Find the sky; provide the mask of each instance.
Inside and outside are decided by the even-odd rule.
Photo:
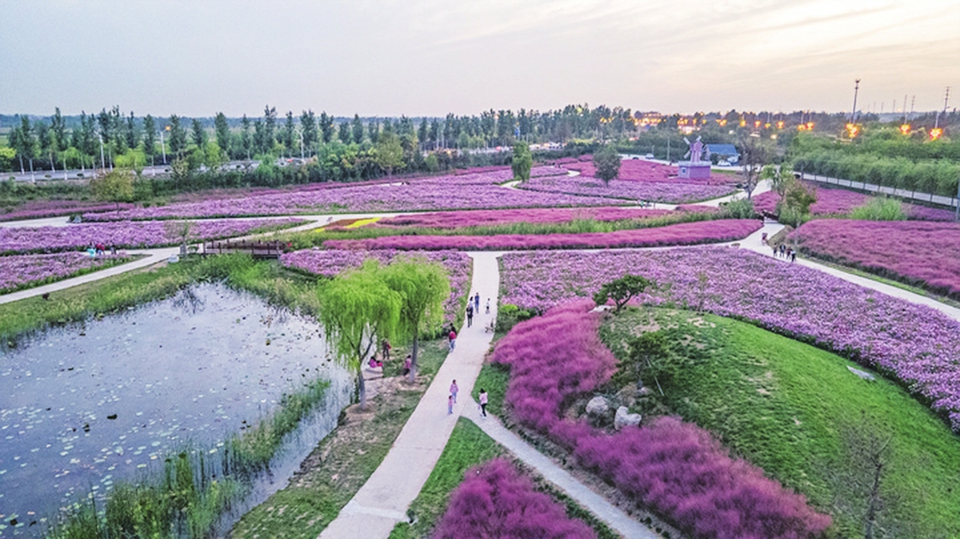
[[[852,105],[855,79],[860,79],[859,110],[902,110],[905,95],[915,96],[916,111],[941,109],[946,86],[952,86],[951,109],[960,103],[960,11],[955,0],[672,0],[374,0],[0,0],[0,113],[50,114],[57,105],[67,115],[119,105],[122,111],[165,116],[260,115],[268,103],[280,112],[310,109],[345,116],[433,116],[477,113],[487,109],[547,110],[574,103],[666,112],[791,110],[848,111]]]

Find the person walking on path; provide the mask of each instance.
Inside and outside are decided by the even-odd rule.
[[[480,297],[479,292],[476,292],[474,298],[474,308],[477,313],[479,313],[480,303]]]
[[[455,400],[454,396],[451,394],[448,398],[448,415],[452,415],[453,413],[453,408]]]
[[[457,401],[459,389],[456,380],[454,379],[450,387],[450,394],[451,394],[453,398],[453,402],[456,403]]]
[[[390,352],[393,348],[387,339],[383,339],[382,344],[382,357],[384,362],[389,361],[390,357]]]
[[[412,365],[412,357],[409,353],[404,360],[403,373],[404,377],[410,373]]]
[[[467,326],[468,328],[472,326],[472,321],[474,312],[474,308],[472,304],[468,304],[466,310]]]
[[[490,314],[490,304],[491,306],[490,298],[488,298],[486,304],[486,314]]]
[[[481,387],[479,395],[479,402],[483,418],[487,416],[486,410],[488,402],[488,395],[486,391]]]
[[[449,348],[450,352],[454,351],[457,335],[454,329],[451,329],[448,335],[449,341]]]
[[[794,249],[791,253],[791,263],[795,262],[796,258],[796,252]]]

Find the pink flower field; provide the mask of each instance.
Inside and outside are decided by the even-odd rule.
[[[661,182],[721,185],[736,184],[741,180],[735,175],[712,172],[708,180],[678,179],[678,165],[669,165],[638,159],[627,159],[621,161],[621,165],[618,179],[628,181]],[[578,171],[584,176],[596,178],[596,169],[591,160],[561,164],[565,169]]]
[[[821,219],[808,222],[790,235],[789,239],[796,243],[801,252],[830,261],[855,267],[920,286],[960,299],[960,224],[916,221],[872,221]]]
[[[441,229],[450,229],[479,226],[490,226],[523,222],[528,223],[562,223],[580,219],[590,219],[600,221],[611,221],[657,217],[669,214],[669,210],[635,209],[612,207],[588,207],[584,208],[546,208],[499,210],[481,210],[454,212],[421,213],[383,219],[377,222],[375,226],[436,228]]]
[[[61,227],[11,228],[0,228],[0,253],[48,252],[85,249],[98,243],[114,248],[145,248],[176,244],[177,240],[168,235],[164,222],[119,222],[75,224]],[[302,223],[299,219],[290,218],[286,219],[259,219],[199,221],[193,223],[190,235],[192,241],[201,241],[225,238],[258,232],[282,229]]]
[[[900,383],[960,432],[960,338],[960,324],[935,310],[881,294],[813,269],[733,248],[699,247],[685,249],[629,251],[506,253],[502,259],[502,302],[543,311],[574,297],[591,297],[602,285],[627,273],[639,274],[671,287],[657,296],[644,296],[641,300],[655,303],[670,301],[680,306],[704,304],[704,309],[719,315],[744,319],[765,328],[828,349],[876,369]],[[701,287],[699,275],[707,275],[706,287]]]
[[[502,459],[496,459],[467,471],[463,482],[451,494],[447,510],[441,518],[432,537],[441,539],[486,538],[589,539],[597,536],[584,522],[567,517],[566,510],[547,495],[537,491],[532,481],[518,472],[510,463]]]
[[[718,198],[735,193],[736,187],[728,185],[716,185],[691,183],[684,180],[658,181],[641,181],[618,179],[612,180],[608,186],[598,179],[586,176],[553,176],[533,178],[516,186],[522,190],[549,193],[621,199],[633,201],[647,201],[678,204],[691,203]]]
[[[4,212],[0,211],[0,221],[6,221],[34,219],[92,212],[115,211],[118,204],[111,203],[62,200],[40,200],[38,201],[29,201],[10,211]],[[119,205],[122,210],[130,209],[134,205],[125,203]]]
[[[805,185],[815,191],[818,200],[810,207],[812,216],[844,216],[848,214],[855,208],[866,204],[872,196],[844,189],[820,187],[813,183],[805,182]],[[943,221],[953,221],[954,215],[951,211],[904,203],[903,209],[909,219],[914,220]],[[757,212],[776,213],[776,206],[780,199],[779,194],[774,191],[768,191],[754,197],[754,206]]]
[[[468,291],[472,267],[472,259],[467,255],[457,251],[404,252],[385,250],[371,251],[306,249],[281,255],[280,262],[284,266],[331,278],[346,269],[358,267],[369,257],[388,265],[397,255],[422,256],[433,262],[441,262],[450,274],[451,295],[445,303],[445,314],[448,322],[455,322],[460,311],[459,301]]]
[[[653,228],[633,229],[599,233],[561,234],[504,234],[485,236],[419,236],[415,235],[389,236],[357,240],[330,240],[323,243],[324,247],[332,249],[357,249],[444,250],[448,249],[471,250],[587,249],[634,247],[652,247],[674,245],[688,245],[739,240],[758,230],[763,225],[757,220],[744,220],[722,219],[678,224]]]
[[[20,255],[0,256],[0,293],[7,293],[21,289],[40,285],[74,276],[128,261],[129,257],[111,256],[91,257],[84,253],[69,252],[65,253]]]
[[[580,466],[597,474],[628,498],[652,510],[685,533],[695,537],[736,538],[812,537],[829,527],[832,519],[809,508],[804,497],[783,488],[779,483],[764,476],[762,470],[742,460],[732,458],[709,433],[692,424],[666,417],[639,428],[628,427],[612,435],[592,428],[584,422],[565,418],[565,403],[592,392],[610,379],[617,361],[598,337],[600,316],[589,299],[562,304],[533,319],[517,324],[496,346],[490,361],[510,366],[510,379],[505,397],[508,412],[521,425],[542,434],[569,450]]]
[[[254,216],[327,213],[417,211],[474,209],[593,206],[606,206],[624,204],[621,200],[606,198],[599,196],[577,196],[560,193],[539,193],[506,188],[497,185],[513,177],[509,170],[498,169],[490,172],[469,173],[419,179],[357,184],[317,184],[293,190],[279,190],[242,197],[211,199],[115,212],[83,214],[84,220],[136,220]],[[557,170],[540,167],[533,172],[546,173]]]

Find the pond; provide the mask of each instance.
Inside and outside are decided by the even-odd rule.
[[[200,284],[183,291],[173,297],[82,324],[49,330],[0,353],[0,536],[27,534],[36,535],[57,509],[110,490],[115,481],[137,478],[149,471],[162,469],[163,456],[185,446],[212,446],[272,412],[282,395],[320,377],[331,382],[324,401],[294,444],[291,453],[300,456],[335,427],[340,410],[350,402],[351,377],[329,357],[319,324],[270,305],[259,298],[216,284]],[[289,457],[274,470],[269,482],[279,488],[286,480],[282,475],[297,469]],[[260,484],[253,490],[259,499],[276,488]]]

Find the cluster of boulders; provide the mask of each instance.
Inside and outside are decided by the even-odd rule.
[[[595,396],[587,403],[585,411],[590,422],[596,426],[603,427],[609,426],[611,422],[615,430],[620,430],[625,427],[632,426],[639,426],[642,420],[641,414],[635,413],[629,413],[629,407],[622,405],[616,407],[615,411],[609,399],[603,396]]]

